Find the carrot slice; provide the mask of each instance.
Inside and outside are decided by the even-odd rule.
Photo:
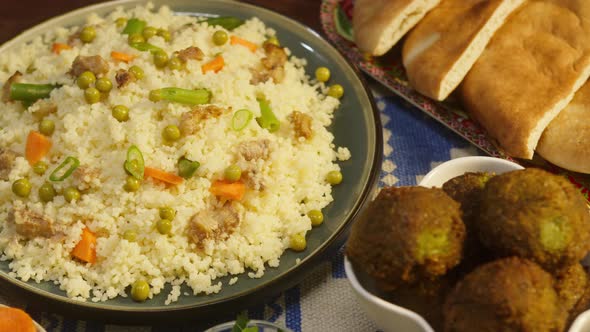
[[[33,165],[40,161],[44,157],[45,157],[51,148],[52,144],[50,139],[40,133],[36,131],[31,131],[28,136],[27,139],[25,151],[25,156],[30,165]]]
[[[111,57],[116,60],[125,62],[127,63],[133,60],[137,56],[130,54],[125,53],[121,52],[113,51],[111,53]]]
[[[53,43],[52,48],[52,52],[56,54],[60,54],[62,52],[60,51],[72,49],[72,48],[70,45],[62,43]]]
[[[240,181],[235,182],[231,182],[220,180],[216,180],[218,181],[213,182],[210,188],[210,192],[216,196],[231,200],[241,200],[245,193],[245,184]]]
[[[96,245],[97,239],[95,234],[85,227],[82,232],[81,240],[77,243],[73,250],[72,249],[71,255],[85,262],[92,264],[96,262]]]
[[[209,71],[213,70],[216,73],[223,69],[224,65],[224,59],[221,55],[217,55],[214,59],[207,63],[202,65],[202,73],[204,74]]]
[[[255,44],[251,42],[241,38],[235,36],[231,36],[230,39],[230,44],[233,45],[240,45],[248,48],[251,52],[255,52],[258,46]]]
[[[22,310],[18,308],[6,307],[0,307],[0,331],[25,332],[35,332],[36,330],[35,326],[31,317],[27,313]]]
[[[174,174],[155,168],[149,167],[144,167],[144,178],[150,177],[157,180],[164,182],[168,184],[177,185],[182,184],[184,180],[183,178]]]

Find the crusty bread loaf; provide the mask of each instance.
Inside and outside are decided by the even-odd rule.
[[[403,52],[403,63],[412,86],[419,92],[429,97],[440,101],[446,99],[449,95],[459,84],[481,54],[496,30],[501,27],[507,16],[522,4],[525,0],[443,0],[440,5],[429,12],[408,35],[404,43]]]
[[[527,2],[510,17],[494,36],[487,47],[463,81],[460,87],[460,93],[465,106],[472,116],[481,123],[509,154],[515,157],[531,159],[542,132],[547,126],[572,99],[575,92],[583,85],[590,75],[590,0],[537,0]]]
[[[578,172],[590,174],[590,82],[587,82],[576,94],[570,104],[563,110],[558,115],[548,126],[543,133],[537,147],[537,153],[550,162],[563,168]]]
[[[413,27],[423,18],[425,14],[440,2],[440,0],[356,0],[353,15],[353,35],[356,45],[363,51],[377,56],[382,55],[390,49]]]

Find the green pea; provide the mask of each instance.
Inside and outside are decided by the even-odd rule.
[[[113,107],[112,112],[112,116],[117,120],[120,122],[124,122],[128,120],[129,120],[129,110],[126,106],[122,105],[117,105]]]
[[[182,61],[177,57],[172,57],[169,61],[168,63],[168,67],[172,70],[178,70],[182,69],[183,65]]]
[[[170,142],[177,141],[181,136],[180,129],[175,125],[169,125],[164,128],[162,132],[162,136],[165,140]]]
[[[309,210],[307,214],[311,221],[312,226],[318,226],[322,224],[323,222],[324,217],[322,212],[319,210]]]
[[[63,193],[64,199],[68,202],[75,201],[73,200],[77,201],[80,199],[81,195],[80,191],[75,187],[69,187],[65,189]]]
[[[327,94],[330,96],[338,99],[342,97],[344,92],[343,87],[339,84],[333,84],[335,85],[330,86]]]
[[[161,91],[157,89],[158,90],[151,90],[149,94],[149,100],[153,102],[157,102],[163,99],[161,93]]]
[[[165,51],[161,50],[160,50],[153,52],[153,60],[156,67],[161,68],[165,67],[168,63],[169,59],[168,56]]]
[[[83,28],[80,33],[80,40],[85,43],[89,43],[93,41],[95,39],[96,35],[96,31],[94,27],[92,26],[87,26]]]
[[[171,40],[171,35],[169,31],[165,29],[158,29],[157,35],[161,37],[167,42]]]
[[[127,192],[135,192],[140,189],[141,184],[141,180],[138,179],[132,176],[128,176],[125,183],[124,188]]]
[[[145,39],[145,40],[149,40],[149,39],[157,34],[157,29],[154,27],[148,26],[143,29],[142,34]]]
[[[85,99],[87,103],[92,104],[99,102],[101,97],[100,92],[99,90],[93,87],[88,87],[90,88],[85,89],[84,93]]]
[[[128,241],[131,242],[135,242],[137,237],[137,233],[135,231],[131,230],[126,230],[123,235],[123,238]]]
[[[280,43],[277,37],[276,36],[272,36],[270,37],[265,41],[268,43],[278,46],[280,46]]]
[[[138,66],[134,65],[135,66],[132,66],[127,70],[131,73],[139,80],[143,79],[144,75],[144,73],[143,69]]]
[[[148,297],[149,295],[150,287],[148,283],[146,281],[142,280],[138,280],[132,284],[131,291],[131,296],[134,301],[141,302],[145,301]]]
[[[316,79],[320,82],[327,82],[329,79],[331,74],[329,69],[325,67],[320,67],[316,69],[315,74]]]
[[[292,250],[297,251],[301,251],[305,250],[306,246],[306,240],[304,235],[302,234],[294,234],[290,236],[289,246]]]
[[[343,179],[343,176],[341,172],[339,171],[331,171],[327,173],[326,180],[329,184],[334,185],[336,185],[341,183]]]
[[[127,19],[123,17],[120,17],[115,20],[116,27],[121,28],[125,26],[127,22]]]
[[[242,172],[241,168],[238,165],[234,164],[229,166],[224,170],[224,178],[229,181],[232,182],[238,181],[241,177]]]
[[[47,170],[48,166],[45,162],[41,161],[40,161],[33,165],[33,172],[39,175],[44,175]]]
[[[162,219],[172,220],[175,218],[176,212],[175,210],[170,207],[161,207],[159,210],[159,217]]]
[[[45,182],[44,184],[39,187],[38,192],[39,197],[42,202],[49,202],[53,200],[56,194],[56,192],[52,184],[48,182]]]
[[[217,30],[213,35],[212,39],[214,44],[219,46],[223,45],[227,42],[229,38],[227,33],[225,31],[221,30]]]
[[[96,81],[95,86],[100,92],[106,93],[110,92],[113,86],[112,82],[107,78],[105,77],[101,77]]]
[[[142,34],[136,33],[132,34],[131,33],[128,37],[128,42],[129,44],[144,43],[145,41],[145,39]]]
[[[78,77],[76,81],[77,85],[82,89],[86,89],[96,82],[96,77],[94,73],[90,71],[86,71],[81,74]]]
[[[161,219],[157,221],[156,226],[157,229],[159,233],[163,235],[168,234],[171,232],[172,226],[172,221],[167,219]]]
[[[28,197],[31,191],[31,185],[28,179],[24,178],[23,178],[16,180],[12,185],[12,189],[13,193],[20,197],[24,198]]]
[[[51,136],[53,133],[55,129],[55,124],[53,120],[47,119],[43,119],[39,124],[39,132],[44,135],[47,136]]]

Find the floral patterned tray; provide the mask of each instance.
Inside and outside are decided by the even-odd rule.
[[[568,171],[551,164],[537,156],[531,161],[510,158],[496,143],[481,126],[470,118],[456,99],[452,96],[443,102],[436,102],[416,92],[409,84],[401,59],[401,52],[399,46],[395,48],[382,57],[373,57],[362,53],[356,46],[352,40],[351,35],[352,28],[351,21],[354,4],[354,0],[322,0],[320,12],[320,17],[323,29],[328,38],[337,48],[343,54],[363,71],[404,99],[446,126],[491,156],[515,161],[525,166],[535,166],[544,168],[552,172],[564,175],[579,188],[590,203],[590,175],[581,174]]]

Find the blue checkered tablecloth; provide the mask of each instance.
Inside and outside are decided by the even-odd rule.
[[[372,88],[381,116],[384,129],[384,158],[379,186],[401,185],[414,185],[433,167],[445,161],[463,156],[481,154],[477,149],[442,125],[382,87],[375,84]],[[344,270],[342,252],[329,261],[324,263],[302,282],[298,285],[288,290],[264,305],[249,308],[248,313],[249,318],[266,320],[283,325],[296,332],[303,331],[377,331],[376,327],[362,312],[348,283]],[[49,331],[78,332],[120,332],[201,331],[202,327],[186,326],[182,327],[158,326],[116,326],[94,321],[77,321],[51,313],[30,311],[34,319]],[[0,298],[0,303],[15,305],[14,299],[4,299]]]

